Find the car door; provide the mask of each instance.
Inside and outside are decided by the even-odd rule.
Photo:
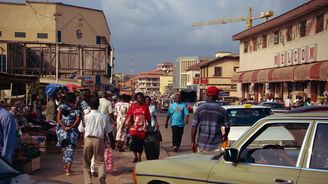
[[[310,121],[284,121],[281,120],[264,123],[260,128],[249,130],[255,132],[246,134],[236,144],[239,151],[238,161],[236,164],[226,161],[222,158],[216,166],[211,171],[209,175],[209,183],[263,183],[296,183],[301,170],[300,166],[302,162],[302,151],[306,140],[306,136],[310,125]],[[244,143],[239,144],[242,140]]]
[[[298,183],[298,184],[313,183],[320,184],[327,183],[328,181],[328,126],[328,121],[318,121],[313,135],[311,141],[311,145],[309,150],[308,153],[305,167],[302,169]]]

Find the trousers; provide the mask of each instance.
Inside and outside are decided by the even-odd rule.
[[[173,147],[175,147],[179,148],[181,144],[182,136],[183,135],[184,127],[180,127],[173,125],[175,126],[171,126],[172,130],[172,141]]]
[[[88,184],[92,183],[92,180],[90,171],[91,161],[92,157],[94,157],[96,168],[98,165],[98,177],[99,181],[103,181],[106,177],[105,170],[104,155],[104,151],[105,147],[102,139],[97,138],[93,137],[86,137],[84,141],[83,160],[83,168],[84,180],[86,184]]]

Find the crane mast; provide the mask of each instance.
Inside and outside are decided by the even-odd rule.
[[[237,17],[233,18],[223,18],[211,20],[206,21],[198,22],[193,23],[192,26],[204,26],[218,24],[224,24],[234,22],[246,21],[247,30],[248,28],[249,30],[252,26],[253,20],[266,18],[264,19],[268,20],[269,17],[273,16],[273,11],[261,12],[261,14],[256,16],[253,16],[253,9],[254,8],[250,7],[248,12],[248,16]]]

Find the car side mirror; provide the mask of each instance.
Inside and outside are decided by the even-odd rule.
[[[234,148],[227,148],[224,153],[223,156],[225,160],[233,163],[237,163],[238,157],[238,150]]]

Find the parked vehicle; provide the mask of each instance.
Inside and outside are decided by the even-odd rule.
[[[180,91],[180,94],[181,102],[185,103],[189,112],[189,113],[193,113],[194,112],[193,110],[193,106],[194,104],[197,100],[197,91],[188,89],[184,89]]]
[[[270,107],[274,114],[275,113],[284,113],[288,111],[285,107],[284,104],[277,102],[262,102],[257,105],[266,106]]]
[[[248,128],[254,124],[260,119],[273,114],[273,113],[269,107],[254,105],[248,104],[244,104],[246,105],[238,105],[236,106],[232,105],[224,106],[222,107],[226,109],[228,115],[228,119],[231,125],[230,132],[228,137],[229,141],[229,145],[232,145]]]
[[[199,106],[205,103],[205,101],[196,101],[198,102],[194,103],[193,107],[191,108],[193,108],[193,112],[195,112]]]
[[[171,103],[173,103],[173,100],[169,98],[165,99],[161,102],[161,110],[166,111],[168,110]]]
[[[16,170],[8,163],[2,158],[0,156],[0,183],[7,184],[13,183],[14,184],[31,184],[36,182],[29,176],[29,175]]]
[[[307,183],[323,184],[328,182],[328,162],[327,164],[328,152],[328,118],[326,113],[298,113],[296,114],[281,114],[266,117],[258,121],[240,137],[233,146],[223,151],[215,152],[184,154],[168,158],[161,160],[142,162],[136,164],[133,176],[135,183],[142,184],[164,183],[165,184],[204,183]]]
[[[195,112],[199,106],[205,103],[205,101],[196,101],[198,102],[194,103],[193,107],[192,105],[193,112]],[[222,106],[229,105],[229,102],[225,101],[219,101],[218,103]]]
[[[328,106],[326,105],[324,106],[304,106],[296,108],[286,112],[287,113],[297,113],[312,112],[328,112]]]

